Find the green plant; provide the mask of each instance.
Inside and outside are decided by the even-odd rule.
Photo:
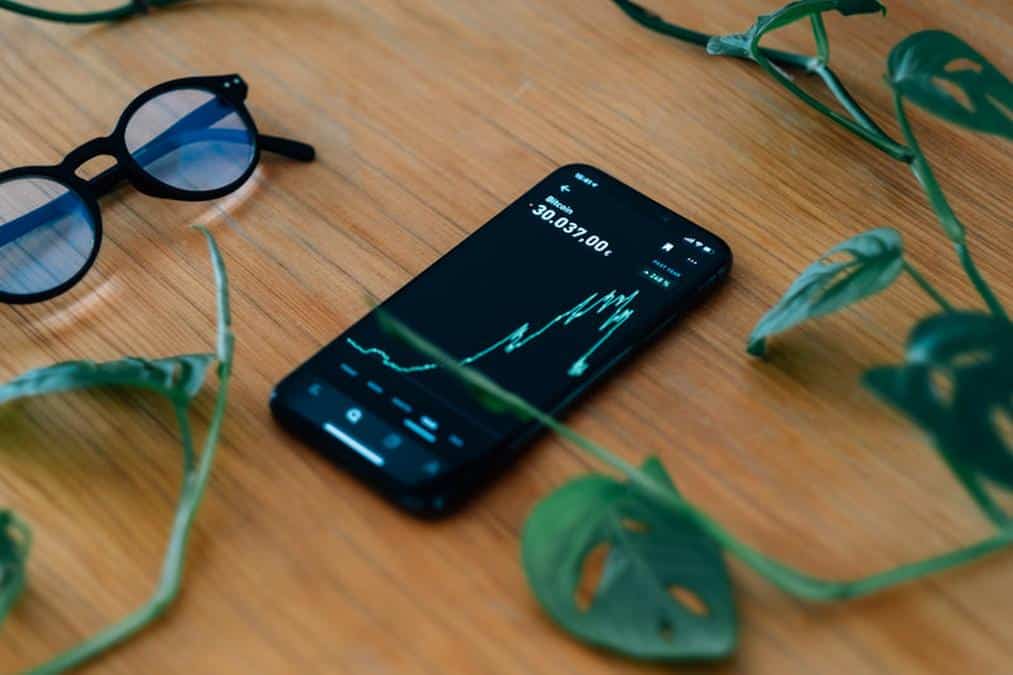
[[[205,228],[200,228],[207,239],[216,281],[218,310],[217,354],[184,355],[154,360],[132,358],[102,363],[88,361],[68,362],[28,372],[0,387],[0,405],[28,397],[105,387],[117,387],[152,391],[166,398],[173,408],[181,435],[183,474],[181,491],[158,583],[152,596],[141,608],[87,640],[28,672],[32,675],[56,674],[78,667],[131,638],[160,617],[172,604],[180,590],[189,534],[210,476],[227,401],[228,385],[233,364],[234,342],[231,326],[227,275],[222,258],[212,235]],[[9,511],[0,511],[0,622],[5,617],[23,587],[30,537],[29,528]],[[217,361],[219,384],[215,405],[201,455],[197,456],[188,409],[203,385],[208,367]]]
[[[842,581],[820,579],[780,562],[745,544],[681,495],[656,458],[638,468],[581,435],[479,373],[459,363],[393,317],[384,319],[390,330],[470,385],[477,398],[492,409],[536,420],[623,477],[625,481],[598,474],[573,480],[540,502],[529,517],[522,538],[523,562],[532,590],[547,613],[580,640],[636,658],[672,661],[717,659],[732,653],[737,643],[736,611],[722,552],[730,554],[788,594],[810,601],[844,600],[870,594],[978,559],[1013,544],[1013,524],[987,491],[984,480],[1013,489],[1013,454],[1001,426],[1013,415],[1013,328],[1002,304],[976,268],[967,245],[965,229],[950,208],[913,133],[904,108],[909,102],[952,122],[977,131],[1013,138],[1013,87],[992,65],[958,38],[940,31],[919,32],[898,44],[889,55],[887,75],[903,140],[892,139],[856,102],[829,66],[829,43],[821,14],[833,10],[845,15],[884,11],[876,0],[799,0],[761,18],[745,33],[716,38],[672,24],[628,0],[612,0],[630,17],[655,31],[706,47],[709,53],[751,60],[817,111],[900,162],[909,164],[926,193],[961,263],[989,312],[955,309],[905,257],[900,235],[893,229],[874,229],[843,242],[803,272],[774,308],[760,320],[749,339],[748,352],[762,356],[768,338],[805,321],[837,311],[885,289],[902,274],[907,274],[939,305],[940,313],[920,321],[909,338],[905,364],[869,370],[863,384],[923,428],[974,501],[995,526],[994,534],[975,544],[859,579]],[[801,20],[810,21],[817,48],[814,57],[767,49],[759,43],[769,32]],[[819,76],[848,115],[833,110],[799,87],[787,70]],[[578,591],[584,568],[597,552],[603,559],[603,569],[590,601],[581,602]],[[938,377],[950,381],[950,387],[936,387]]]
[[[0,619],[7,615],[24,588],[25,567],[31,544],[31,533],[26,524],[19,520],[15,514],[9,511],[0,511]]]

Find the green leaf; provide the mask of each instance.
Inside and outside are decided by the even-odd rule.
[[[165,396],[174,402],[185,403],[195,396],[203,384],[208,367],[214,360],[213,355],[197,354],[150,360],[138,358],[127,358],[116,361],[101,363],[86,361],[67,362],[30,371],[0,386],[0,405],[17,399],[53,393],[112,386],[135,387],[150,390]]]
[[[954,123],[976,131],[999,135],[1013,140],[1013,84],[991,63],[961,39],[946,31],[930,30],[913,34],[895,46],[888,57],[888,81],[895,90],[906,99],[933,114]]]
[[[596,474],[569,482],[538,504],[525,525],[523,536],[523,561],[530,584],[541,605],[561,626],[585,642],[639,659],[672,661],[720,659],[733,651],[737,642],[737,616],[729,578],[721,550],[691,519],[660,507],[630,485]],[[604,556],[604,568],[588,604],[581,603],[577,595],[587,566],[597,555]],[[646,462],[642,471],[676,491],[658,459]]]
[[[772,13],[760,16],[748,30],[742,33],[712,37],[707,45],[708,53],[714,55],[731,56],[756,60],[759,53],[759,42],[765,34],[805,18],[828,11],[836,11],[845,16],[864,13],[885,12],[885,7],[877,0],[797,0]]]
[[[23,590],[26,576],[26,563],[30,547],[31,537],[29,528],[11,512],[6,510],[0,510],[0,623],[6,617]]]
[[[784,331],[807,320],[832,313],[877,293],[888,287],[903,270],[903,245],[900,235],[894,229],[882,228],[862,233],[840,244],[829,251],[818,261],[811,265],[798,277],[778,303],[758,323],[749,337],[748,353],[759,356],[765,352],[765,342],[767,337]],[[840,253],[850,258],[842,261],[832,259]]]
[[[931,436],[938,450],[953,464],[980,474],[1009,489],[1013,489],[1013,322],[987,314],[974,312],[954,312],[935,316],[921,322],[910,335],[905,365],[875,368],[865,374],[864,384],[887,402],[908,416]]]

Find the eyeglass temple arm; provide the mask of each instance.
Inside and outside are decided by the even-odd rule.
[[[193,110],[170,126],[143,146],[132,153],[135,160],[142,165],[148,165],[181,147],[180,139],[195,133],[219,132],[222,140],[227,142],[229,129],[212,129],[214,124],[234,112],[231,108],[223,105],[215,98]],[[259,134],[258,141],[260,148],[298,161],[308,162],[315,160],[315,149],[310,145],[292,140]],[[122,169],[117,165],[91,179],[90,184],[97,197],[106,196],[125,178]],[[241,139],[244,135],[244,131],[232,130]]]
[[[180,139],[195,133],[219,132],[220,140],[228,142],[228,129],[212,129],[214,124],[234,112],[231,108],[221,105],[218,99],[212,99],[181,118],[143,146],[132,153],[135,160],[142,165],[148,165],[167,155],[182,146]],[[315,160],[315,148],[307,144],[284,138],[258,134],[258,144],[261,149],[275,153],[297,161],[308,162]],[[123,178],[123,173],[117,164],[91,180],[90,184],[97,197],[102,197],[113,191]],[[243,132],[234,129],[236,137],[243,138]]]
[[[260,134],[257,139],[261,149],[299,162],[312,162],[315,158],[315,150],[313,146],[294,140]],[[186,132],[177,128],[178,123],[166,132],[150,142],[134,153],[135,157],[140,164],[148,165],[184,145],[177,141]],[[122,167],[118,163],[89,180],[89,185],[98,199],[111,193],[121,184],[125,177]],[[238,136],[244,133],[238,130],[218,130],[221,136],[218,140],[228,141],[229,131]],[[216,130],[203,130],[204,133]],[[171,135],[172,141],[165,136]]]
[[[315,148],[311,145],[298,141],[281,137],[258,134],[258,142],[261,149],[277,154],[296,161],[305,162],[311,162],[315,160],[316,154]]]

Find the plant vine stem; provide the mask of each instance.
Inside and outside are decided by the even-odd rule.
[[[868,117],[832,72],[828,66],[818,63],[810,64],[807,70],[820,76],[826,82],[834,82],[835,86],[830,90],[845,108],[859,121],[853,120],[830,108],[793,82],[784,72],[764,56],[759,46],[755,44],[752,48],[753,59],[775,80],[809,106],[888,155],[900,161],[909,162],[911,158],[910,150],[899,144],[888,136]]]
[[[863,596],[982,558],[1013,543],[1013,528],[1003,528],[994,536],[974,544],[940,555],[853,580],[840,581],[823,579],[810,575],[771,558],[737,538],[716,521],[661,482],[532,405],[519,396],[503,388],[476,370],[462,365],[436,346],[393,317],[380,312],[381,325],[414,348],[433,359],[461,380],[525,419],[534,420],[570,442],[597,460],[624,475],[646,495],[662,506],[691,518],[721,546],[780,589],[796,597],[816,601],[842,600]]]
[[[830,601],[851,599],[867,595],[971,562],[1009,546],[1013,541],[1013,530],[1002,530],[996,535],[973,545],[913,563],[902,565],[858,579],[842,581],[822,579],[797,570],[766,555],[737,538],[716,521],[666,486],[644,472],[565,426],[551,417],[524,403],[529,415],[604,463],[619,471],[659,504],[691,518],[721,546],[780,589],[799,598],[815,601]]]
[[[828,89],[854,119],[856,123],[868,130],[871,134],[878,136],[883,145],[878,147],[895,159],[907,163],[913,159],[912,153],[907,147],[895,140],[876,123],[853,97],[834,72],[826,64],[819,64],[811,70],[822,79]]]
[[[965,229],[950,206],[919,144],[908,119],[901,94],[894,89],[893,94],[894,106],[899,125],[907,143],[914,155],[911,165],[912,171],[924,190],[948,238],[952,241],[960,261],[972,284],[982,298],[992,314],[1005,319],[1009,318],[1003,306],[977,268],[966,245]]]
[[[1000,318],[1009,319],[1007,312],[978,269],[972,258],[965,241],[954,242],[957,254],[964,269],[974,286],[987,305],[992,314]]]
[[[694,45],[705,47],[714,36],[670,23],[666,21],[656,14],[629,0],[612,0],[626,15],[639,24],[653,31],[679,40]],[[790,52],[767,48],[761,48],[764,55],[777,65],[784,67],[809,68],[810,57]],[[737,58],[747,58],[742,56]]]
[[[55,675],[80,666],[112,648],[128,640],[162,615],[172,604],[180,591],[188,538],[213,462],[221,416],[224,410],[224,393],[227,382],[220,385],[218,400],[205,447],[196,470],[185,474],[177,511],[173,522],[160,580],[153,595],[145,605],[122,620],[36,669],[29,671],[27,675]],[[192,438],[187,407],[175,404],[178,419],[181,425],[180,431],[184,438]]]
[[[199,461],[191,471],[185,471],[178,506],[173,522],[159,582],[153,595],[146,604],[120,621],[42,665],[28,671],[24,675],[55,675],[80,666],[128,640],[164,614],[178,596],[181,587],[188,541],[197,512],[206,489],[214,462],[227,403],[234,353],[234,338],[232,333],[228,297],[228,285],[219,251],[209,233],[201,228],[208,240],[214,264],[216,283],[219,290],[218,319],[219,386],[211,419]],[[191,444],[188,452],[184,447],[184,457],[194,457],[193,438],[187,403],[173,402],[183,442]]]
[[[752,46],[752,60],[758,64],[783,86],[812,108],[895,159],[909,163],[912,158],[910,150],[890,137],[884,130],[875,123],[854,99],[826,63],[829,53],[829,45],[821,17],[818,13],[811,17],[815,37],[822,59],[763,47],[757,43]],[[670,23],[639,5],[628,0],[612,0],[616,5],[633,20],[646,28],[691,44],[706,47],[713,36]],[[793,83],[782,68],[798,68],[821,77],[831,92],[854,119],[850,119],[831,109]],[[733,55],[737,58],[749,58],[743,55]]]
[[[825,26],[820,12],[810,15],[810,22],[817,50],[818,58],[820,65],[825,66],[829,63],[830,57],[830,48]]]
[[[192,427],[189,422],[188,411],[188,406],[177,403],[173,404],[174,411],[180,431],[181,437],[181,444],[183,448],[183,465],[184,487],[186,477],[192,474],[197,462],[197,459],[195,454]]]
[[[903,260],[903,269],[919,286],[923,290],[946,312],[953,312],[954,308],[950,302],[914,267],[907,261],[907,260]]]
[[[80,666],[112,648],[128,640],[164,613],[178,593],[182,574],[182,561],[180,552],[185,550],[185,542],[188,526],[187,514],[192,512],[189,504],[194,501],[191,495],[193,474],[184,477],[184,484],[173,526],[160,580],[155,592],[146,604],[119,622],[34,670],[29,671],[30,675],[54,675]],[[181,419],[188,419],[185,409]]]

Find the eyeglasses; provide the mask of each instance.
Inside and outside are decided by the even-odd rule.
[[[111,136],[91,140],[70,153],[60,165],[18,168],[0,173],[0,303],[21,304],[45,301],[67,291],[84,276],[96,259],[103,234],[98,200],[126,181],[148,196],[187,201],[213,200],[235,191],[253,174],[263,149],[304,163],[315,159],[314,147],[286,139],[259,134],[243,102],[249,89],[238,75],[178,79],[150,89],[129,104]],[[115,157],[116,164],[88,181],[75,173],[84,163],[103,155]]]
[[[147,13],[151,8],[164,7],[180,2],[182,0],[129,0],[125,2],[121,0],[106,0],[98,5],[105,8],[94,11],[60,11],[48,9],[46,4],[52,4],[51,0],[29,0],[25,1],[13,0],[0,0],[0,9],[4,9],[34,18],[64,23],[95,23],[121,20],[137,14]]]

